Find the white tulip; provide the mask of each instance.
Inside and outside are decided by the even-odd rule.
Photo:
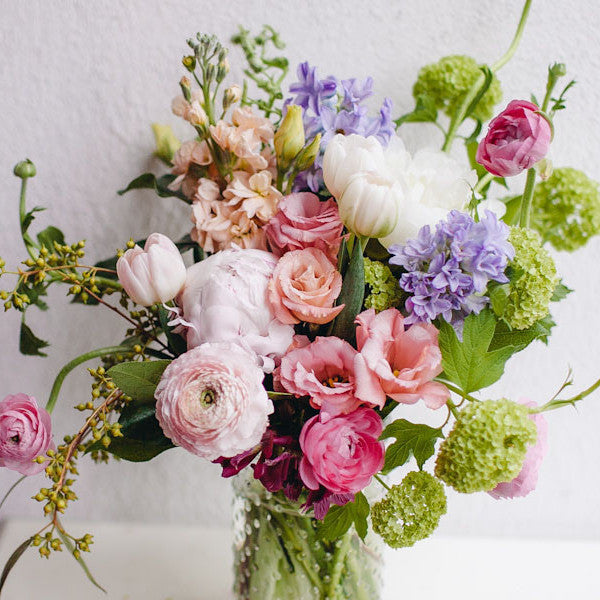
[[[328,144],[323,157],[323,175],[325,184],[330,193],[339,200],[352,176],[361,171],[380,171],[385,168],[385,159],[383,147],[375,137],[365,137],[354,134],[346,136],[338,133]]]
[[[119,280],[126,292],[134,302],[143,306],[148,306],[169,301],[179,294],[186,281],[186,268],[179,251],[173,242],[167,237],[158,233],[153,233],[148,238],[143,249],[137,245],[133,248],[126,251],[117,263],[117,272]]]
[[[364,171],[352,175],[338,201],[339,212],[341,220],[350,231],[359,235],[374,238],[384,237],[392,232],[397,225],[399,209],[403,194],[402,186],[398,182],[372,171]]]

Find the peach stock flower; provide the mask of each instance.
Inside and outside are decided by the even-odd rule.
[[[183,143],[176,152],[173,159],[173,167],[171,172],[177,176],[175,180],[169,184],[169,189],[173,190],[177,190],[181,189],[186,196],[193,197],[198,180],[196,176],[191,172],[193,165],[204,166],[208,166],[213,161],[206,141],[200,142],[194,140]]]
[[[294,324],[304,321],[309,323],[322,324],[332,321],[343,309],[344,305],[333,306],[341,291],[342,277],[330,261],[325,253],[315,247],[306,249],[289,252],[280,258],[268,287],[268,301],[278,319],[283,323]]]
[[[422,399],[429,408],[436,409],[444,405],[449,398],[449,392],[443,384],[431,380],[442,372],[441,359],[441,352],[438,345],[438,330],[430,323],[417,323],[405,329],[403,316],[397,309],[391,308],[377,314],[373,308],[358,315],[356,321],[358,325],[356,331],[357,345],[359,352],[355,361],[355,374],[357,382],[357,398],[383,407],[387,396],[401,403],[410,404]]]
[[[263,223],[267,222],[275,213],[282,194],[272,185],[272,174],[265,170],[252,174],[243,171],[234,171],[233,179],[223,193],[228,205],[234,207],[238,207],[245,212],[250,219],[256,217]]]

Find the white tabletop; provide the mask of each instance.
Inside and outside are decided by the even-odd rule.
[[[69,523],[69,529],[73,534],[91,532],[96,536],[91,554],[84,555],[96,579],[108,590],[108,596],[93,588],[72,558],[64,552],[44,561],[34,549],[29,549],[12,571],[2,596],[3,600],[232,600],[230,532],[192,527],[159,526],[143,524]],[[386,559],[386,578],[385,600],[427,600],[441,598],[445,600],[539,600],[575,600],[600,598],[597,574],[600,563],[600,542],[569,542],[550,540],[529,540],[470,538],[446,538],[438,536],[420,543],[411,549],[388,552]],[[36,521],[13,520],[3,523],[0,532],[0,562],[4,563],[14,548],[40,527]]]

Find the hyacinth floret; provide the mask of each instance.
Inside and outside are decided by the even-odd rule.
[[[447,512],[447,503],[444,487],[440,481],[425,471],[416,471],[408,474],[399,485],[394,485],[383,499],[371,506],[371,516],[373,529],[392,548],[408,547],[412,546],[417,542],[430,536],[437,527],[440,519]]]
[[[549,312],[549,306],[555,288],[558,282],[558,277],[554,262],[547,250],[542,247],[541,239],[538,233],[530,229],[517,227],[512,227],[509,239],[515,250],[515,255],[510,264],[510,292],[507,305],[503,317],[512,327],[519,330],[529,328],[537,321],[545,317]]]
[[[450,434],[442,443],[436,460],[435,475],[447,484],[463,494],[491,490],[499,483],[511,481],[520,473],[528,447],[536,443],[537,431],[535,423],[529,416],[529,410],[527,406],[513,402],[507,399],[502,399],[495,401],[471,402],[461,411]]]
[[[420,69],[416,83],[413,88],[413,95],[415,99],[423,95],[430,98],[438,109],[444,111],[449,117],[453,116],[464,97],[475,81],[481,74],[481,66],[473,58],[463,55],[453,55],[442,58],[438,62],[427,65]],[[503,98],[499,80],[494,75],[491,84],[476,106],[471,116],[475,119],[482,121],[486,121],[494,115],[494,106]]]
[[[365,282],[369,289],[369,293],[366,297],[364,303],[367,309],[373,308],[377,313],[391,307],[398,306],[402,297],[402,291],[397,280],[392,273],[389,267],[383,263],[365,258],[364,262]]]
[[[363,81],[353,78],[340,81],[331,75],[320,80],[316,67],[311,67],[307,61],[298,66],[297,73],[298,81],[290,85],[290,97],[285,101],[286,105],[291,103],[299,105],[303,108],[303,120],[306,138],[310,140],[321,133],[321,152],[316,158],[312,167],[298,175],[294,190],[308,189],[316,193],[323,187],[322,164],[322,155],[329,141],[339,132],[345,135],[358,134],[366,137],[375,136],[385,147],[396,130],[392,118],[392,100],[385,98],[377,116],[371,116],[363,102],[373,94],[373,79],[369,77]]]
[[[427,225],[421,228],[416,238],[403,245],[394,245],[388,250],[394,255],[389,262],[401,266],[407,271],[400,277],[400,287],[410,295],[405,305],[408,312],[407,324],[423,321],[429,322],[440,316],[455,326],[459,326],[467,315],[473,312],[479,313],[490,300],[484,295],[489,281],[504,283],[509,281],[505,273],[508,263],[514,256],[514,249],[508,240],[510,229],[489,210],[478,223],[466,213],[454,210],[450,212],[447,219],[439,222],[434,231]]]
[[[568,167],[555,169],[550,177],[537,185],[534,192],[532,222],[533,227],[539,231],[543,238],[558,250],[573,251],[585,245],[590,238],[600,233],[600,192],[597,183],[580,170]]]

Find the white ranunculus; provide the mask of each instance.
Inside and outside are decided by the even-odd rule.
[[[367,138],[354,134],[346,136],[338,133],[328,144],[323,157],[323,175],[325,184],[330,193],[339,200],[352,175],[362,171],[374,171],[379,172],[384,168],[385,160],[383,148],[378,140],[372,136]]]
[[[338,201],[339,212],[341,220],[349,230],[359,235],[374,238],[380,238],[391,233],[396,226],[398,219],[398,213],[403,194],[402,186],[396,181],[373,171],[362,171],[351,176]]]
[[[278,259],[271,253],[260,250],[234,248],[219,252],[189,268],[184,288],[176,301],[182,312],[181,318],[177,321],[185,327],[188,350],[207,342],[233,342],[257,357],[257,362],[265,372],[271,372],[275,366],[275,360],[283,355],[291,344],[294,332],[293,326],[281,323],[273,314],[266,299],[267,286]]]

